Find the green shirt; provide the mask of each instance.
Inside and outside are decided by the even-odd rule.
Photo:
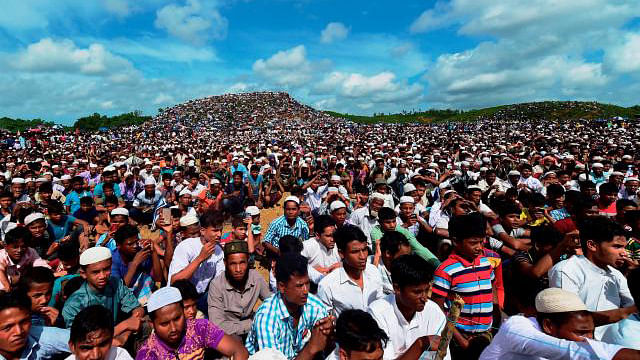
[[[414,253],[418,255],[426,261],[432,264],[436,268],[440,263],[439,259],[428,249],[421,244],[420,243],[411,232],[404,228],[400,225],[397,225],[395,230],[404,235],[407,239]],[[371,231],[370,237],[372,242],[373,249],[377,248],[376,247],[376,243],[381,239],[384,234],[380,225],[376,225]]]
[[[104,292],[97,292],[91,288],[86,281],[82,284],[80,288],[71,295],[67,300],[63,308],[62,313],[66,326],[70,328],[77,314],[82,310],[92,305],[101,305],[109,309],[112,313],[114,324],[118,324],[118,316],[119,312],[128,313],[141,306],[131,290],[124,285],[123,281],[119,278],[110,277]]]

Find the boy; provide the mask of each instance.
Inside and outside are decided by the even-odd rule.
[[[48,306],[52,292],[52,288],[54,281],[52,270],[44,267],[33,267],[26,271],[21,278],[17,287],[17,292],[24,294],[31,300],[32,325],[43,326],[54,326],[63,325],[59,315],[59,311],[52,307]]]
[[[221,247],[228,242],[235,241],[246,241],[248,234],[248,227],[245,219],[234,217],[232,220],[232,231],[225,233],[221,236],[220,241]]]
[[[69,347],[73,354],[66,358],[66,360],[132,360],[131,356],[123,349],[119,347],[113,347],[112,343],[114,335],[114,327],[110,310],[100,305],[91,305],[77,314],[76,320],[70,330]]]
[[[34,249],[27,246],[31,239],[31,234],[26,228],[18,227],[8,232],[4,238],[5,248],[0,251],[0,290],[10,291],[11,289],[18,281],[22,272],[27,268],[31,266],[40,266],[49,267],[46,261],[41,258]]]
[[[61,293],[62,289],[68,281],[76,277],[80,277],[79,270],[80,272],[79,259],[80,254],[79,247],[79,243],[74,240],[62,243],[58,249],[58,256],[60,263],[57,270],[54,275],[57,277],[54,282],[50,301],[49,302],[49,306],[55,306],[60,310],[62,307]]]
[[[78,219],[82,220],[88,223],[93,225],[97,224],[98,213],[94,205],[94,202],[92,198],[88,196],[80,198],[80,209],[73,213],[73,216]]]
[[[54,241],[59,243],[65,237],[71,234],[74,225],[83,226],[83,231],[88,232],[89,224],[85,221],[66,214],[63,205],[59,202],[55,201],[51,201],[48,207],[48,214],[49,218],[48,225],[48,232],[51,234]],[[51,248],[47,255],[52,255],[57,249],[56,245],[52,253]]]
[[[178,280],[173,283],[172,286],[178,289],[182,297],[182,303],[185,317],[189,320],[200,319],[204,319],[205,317],[204,313],[197,309],[197,303],[199,299],[199,295],[196,290],[195,286],[188,280]]]
[[[256,206],[248,206],[245,211],[246,211],[247,215],[251,217],[251,231],[253,235],[254,243],[259,244],[262,239],[262,232],[261,234],[262,228],[260,222],[260,209]]]

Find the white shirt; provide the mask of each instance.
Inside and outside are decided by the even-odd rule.
[[[521,177],[518,183],[522,183],[526,185],[529,189],[535,192],[539,192],[541,191],[543,187],[540,181],[532,176],[531,176],[527,178]]]
[[[499,331],[490,344],[480,355],[479,360],[540,360],[544,359],[555,360],[565,359],[578,360],[589,360],[594,359],[611,360],[622,347],[588,339],[584,342],[577,342],[556,338],[546,334],[542,331],[536,319],[515,315],[502,324]]]
[[[446,319],[445,315],[437,304],[430,300],[427,301],[423,310],[415,313],[411,321],[408,322],[397,307],[394,293],[374,302],[370,306],[369,311],[380,327],[390,337],[384,350],[384,359],[396,359],[408,350],[419,337],[430,335],[440,335],[446,324]],[[426,353],[427,357],[421,357],[421,359],[433,359],[437,350],[438,349],[434,349]],[[451,359],[449,350],[444,359]]]
[[[311,187],[308,187],[305,194],[305,201],[309,206],[312,211],[318,209],[320,206],[322,202],[322,194],[320,186],[315,192]]]
[[[327,275],[321,280],[318,286],[318,297],[329,307],[333,308],[338,316],[343,310],[353,309],[368,310],[370,304],[374,301],[383,297],[382,282],[379,272],[376,267],[367,262],[363,275],[363,288],[360,288],[356,282],[349,277],[343,267],[338,268]]]
[[[196,286],[196,290],[201,294],[205,293],[210,281],[218,274],[222,273],[226,270],[223,261],[224,255],[221,246],[217,244],[213,253],[208,259],[201,263],[194,273],[190,280]],[[172,260],[169,269],[169,284],[171,281],[171,277],[185,268],[196,259],[202,249],[203,245],[199,237],[185,239],[176,246]]]
[[[557,287],[577,294],[585,304],[589,311],[605,311],[630,306],[634,304],[626,279],[620,271],[610,266],[606,270],[598,267],[582,255],[575,255],[570,258],[560,262],[548,271],[549,287]],[[607,326],[596,327],[595,339],[601,339]]]
[[[370,235],[372,228],[378,224],[377,218],[370,217],[369,208],[367,205],[366,207],[360,208],[352,212],[348,219],[348,223],[349,223],[358,227],[363,231],[367,238],[368,246],[372,249],[372,243]]]
[[[303,249],[301,254],[307,258],[309,262],[309,265],[314,267],[318,266],[326,268],[336,263],[341,261],[336,245],[331,249],[327,249],[316,237],[303,241]]]
[[[123,349],[119,347],[111,347],[105,358],[105,360],[133,360],[133,359],[126,350]],[[75,355],[71,354],[73,355],[68,356],[65,360],[74,360],[76,359]]]

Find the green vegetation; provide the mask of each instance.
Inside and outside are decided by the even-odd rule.
[[[73,128],[90,131],[94,131],[104,127],[105,128],[128,126],[141,124],[152,119],[152,116],[143,116],[139,110],[134,112],[126,113],[110,117],[96,113],[89,116],[80,118],[74,123]]]
[[[20,119],[14,119],[6,117],[2,117],[0,120],[0,128],[5,129],[11,132],[15,132],[20,131],[22,132],[34,127],[41,126],[52,126],[55,124],[52,122],[45,121],[41,119],[34,119],[30,120]]]

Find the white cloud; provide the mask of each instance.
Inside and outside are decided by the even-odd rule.
[[[313,68],[311,62],[307,59],[305,46],[301,45],[287,50],[279,51],[266,60],[262,59],[257,60],[253,65],[253,71],[258,75],[278,85],[283,86],[298,87],[310,81],[312,77]]]
[[[162,105],[173,104],[176,102],[175,101],[174,97],[165,93],[160,93],[153,101],[154,106],[155,105]]]
[[[313,89],[313,94],[336,94],[344,98],[359,99],[366,99],[376,103],[386,103],[400,101],[415,102],[422,96],[423,88],[420,84],[413,84],[409,85],[406,81],[397,81],[395,73],[389,72],[382,72],[371,76],[367,76],[359,73],[330,72]]]
[[[155,38],[145,37],[140,39],[120,38],[104,41],[104,44],[113,52],[127,56],[144,57],[169,62],[215,61],[216,62],[220,61],[214,48],[207,46],[195,46],[183,43],[178,40],[174,40],[165,38]]]
[[[606,53],[605,60],[605,64],[610,67],[613,71],[621,73],[631,73],[640,70],[640,34],[636,33],[630,33],[623,37],[623,42],[615,45]]]
[[[332,42],[345,39],[348,36],[349,30],[343,23],[337,22],[332,22],[327,24],[327,26],[322,30],[321,35],[321,39],[320,37],[322,43],[332,43]]]
[[[228,20],[222,16],[216,7],[216,1],[206,1],[202,3],[198,0],[187,0],[184,6],[173,4],[167,5],[160,9],[156,13],[156,19],[154,23],[156,27],[167,31],[170,35],[192,44],[197,45],[202,45],[211,39],[225,39],[227,32]]]
[[[105,8],[108,12],[113,14],[121,18],[123,18],[129,15],[131,11],[129,4],[126,0],[104,0],[104,4]]]

